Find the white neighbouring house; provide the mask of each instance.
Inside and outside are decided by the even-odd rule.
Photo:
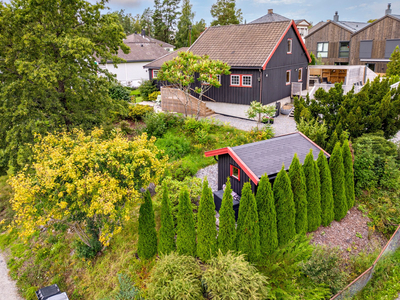
[[[142,81],[149,79],[148,69],[144,69],[143,66],[154,60],[167,54],[174,49],[174,46],[147,36],[142,31],[142,34],[131,34],[123,41],[130,49],[130,53],[126,54],[119,48],[118,56],[126,61],[125,63],[121,63],[114,67],[112,61],[108,61],[104,64],[99,64],[100,68],[105,69],[116,75],[116,79],[123,85],[127,86],[138,87]],[[100,63],[100,59],[98,59],[98,63]]]
[[[305,38],[308,34],[308,29],[313,25],[304,19],[299,19],[301,20],[295,20],[295,22],[301,37],[302,37],[303,41],[305,41]]]

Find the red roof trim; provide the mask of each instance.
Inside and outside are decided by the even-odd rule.
[[[220,148],[222,149],[218,149],[205,152],[205,157],[217,156],[218,155],[227,154],[228,152],[228,148]]]
[[[299,131],[298,133],[301,135],[307,140],[319,149],[323,151],[326,155],[328,155],[329,158],[330,156],[330,154],[323,149],[313,141],[310,139],[305,135],[301,132]]]
[[[289,30],[292,25],[294,29],[297,36],[308,58],[309,62],[311,62],[311,58],[304,43],[302,39],[295,23],[294,20],[292,20],[287,28],[276,45],[271,53],[268,57],[266,61],[263,65],[263,70],[265,70],[268,63],[277,49]]]

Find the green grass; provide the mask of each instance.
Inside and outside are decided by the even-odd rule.
[[[4,221],[2,225],[0,225],[0,234],[11,222],[12,218],[14,214],[11,208],[11,206],[9,200],[11,196],[11,187],[7,184],[8,176],[0,176],[0,222]]]
[[[137,89],[130,92],[131,97],[133,95],[135,96],[135,100],[137,104],[138,103],[142,102],[142,97],[140,97],[140,93],[139,89]]]

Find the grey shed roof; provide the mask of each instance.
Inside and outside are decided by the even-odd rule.
[[[311,148],[315,161],[317,158],[319,153],[322,149],[299,132],[276,137],[271,139],[244,145],[232,147],[233,151],[254,174],[259,178],[265,173],[269,176],[275,176],[281,169],[283,163],[287,171],[296,152],[302,165]],[[328,157],[330,156],[325,151],[325,156]]]

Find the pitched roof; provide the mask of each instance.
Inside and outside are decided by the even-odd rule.
[[[309,36],[321,29],[329,24],[334,24],[348,31],[353,34],[354,33],[361,30],[365,27],[369,25],[369,23],[363,22],[343,21],[337,21],[329,20],[326,22],[322,21],[318,23],[310,29],[309,29],[307,37],[308,36]]]
[[[280,136],[267,140],[243,145],[230,148],[231,147],[205,152],[206,157],[224,154],[229,154],[256,185],[258,184],[259,178],[265,173],[270,177],[275,176],[281,170],[283,163],[287,171],[296,152],[301,163],[303,163],[307,154],[308,154],[311,148],[315,160],[317,158],[319,153],[322,149],[303,134],[299,132],[289,134]],[[325,157],[331,157],[328,153],[324,151]]]
[[[185,52],[190,48],[188,47],[182,47],[173,52],[168,53],[165,55],[145,65],[144,64],[144,68],[158,69],[161,68],[162,64],[167,61],[171,60],[177,56],[179,52]]]
[[[327,23],[328,22],[322,21],[319,22],[308,30],[308,35],[309,35],[314,32]]]
[[[373,26],[378,22],[386,18],[390,18],[394,19],[398,21],[400,21],[400,15],[387,14],[382,17],[371,23],[366,23],[368,24],[359,30],[353,33],[352,36],[357,34],[365,29],[369,28],[369,27]]]
[[[261,23],[246,24],[209,27],[195,42],[188,50],[197,55],[209,55],[210,59],[220,60],[226,63],[232,67],[246,67],[265,68],[266,64],[278,46],[281,40],[294,22],[289,20],[283,22]],[[308,55],[306,48],[295,26],[294,27],[297,33],[305,51]]]
[[[161,46],[162,47],[174,48],[174,46],[170,44],[156,39],[149,36],[138,34],[134,33],[135,34],[128,35],[124,41],[126,43],[155,43]]]
[[[304,21],[309,24],[310,27],[311,23],[310,23],[305,19],[297,19],[299,20],[294,20],[294,21],[296,24],[297,25],[302,22]]]
[[[261,23],[278,22],[286,21],[290,21],[291,20],[281,15],[274,13],[269,13],[249,23],[250,24]]]

